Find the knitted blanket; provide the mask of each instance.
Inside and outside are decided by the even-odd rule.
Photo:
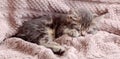
[[[120,59],[120,25],[119,27],[120,22],[119,18],[120,12],[120,1],[118,0],[77,0],[0,0],[0,25],[0,59]],[[73,38],[66,35],[61,36],[60,38],[56,39],[56,42],[60,44],[66,48],[66,50],[64,54],[60,56],[55,54],[49,49],[43,46],[28,42],[23,40],[24,39],[13,37],[9,37],[13,35],[17,32],[19,26],[21,26],[23,22],[29,20],[30,18],[37,17],[45,13],[53,12],[56,13],[66,13],[71,9],[79,9],[81,8],[86,8],[92,12],[98,14],[100,14],[96,11],[102,12],[106,10],[108,10],[108,13],[101,16],[100,17],[99,21],[97,24],[98,27],[100,31],[99,31],[95,34],[89,34],[83,37],[81,36],[82,37]]]

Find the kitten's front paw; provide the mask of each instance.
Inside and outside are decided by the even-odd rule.
[[[65,52],[65,48],[55,42],[50,42],[44,45],[44,46],[51,49],[55,54],[61,55]]]
[[[65,48],[61,46],[52,46],[50,49],[56,54],[62,55],[65,51]]]
[[[79,35],[80,35],[78,31],[74,29],[70,29],[72,30],[69,30],[68,35],[72,37],[79,37]]]

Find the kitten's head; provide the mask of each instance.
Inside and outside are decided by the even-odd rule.
[[[76,12],[74,11],[70,11],[69,15],[68,13],[68,18],[67,19],[69,23],[69,27],[72,29],[75,29],[80,31],[87,30],[89,28],[93,21],[93,17],[92,12],[91,14],[88,10],[84,10],[80,9],[82,10]]]

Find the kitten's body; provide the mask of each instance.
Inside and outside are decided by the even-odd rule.
[[[87,33],[87,31],[90,26],[92,22],[92,15],[88,12],[80,12],[80,14],[79,15],[74,13],[66,14],[58,14],[46,15],[42,16],[39,18],[34,19],[29,21],[24,22],[23,25],[24,26],[21,26],[16,36],[19,37],[20,37],[26,40],[27,41],[42,45],[44,45],[44,46],[52,49],[54,53],[55,52],[63,53],[65,49],[63,49],[65,48],[61,46],[55,42],[54,43],[54,39],[55,39],[65,34],[67,34],[72,37],[77,37],[81,35],[85,35],[83,33],[83,31],[86,31]]]

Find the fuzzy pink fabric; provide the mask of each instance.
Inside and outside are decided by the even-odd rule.
[[[120,25],[119,27],[120,21],[120,16],[119,18],[120,12],[120,1],[118,0],[0,0],[0,41],[0,59],[120,59]],[[101,15],[99,20],[98,18],[97,27],[98,27],[100,31],[99,31],[95,34],[91,34],[87,35],[84,37],[72,38],[66,35],[64,35],[56,40],[56,42],[57,42],[64,46],[66,49],[65,53],[62,56],[56,55],[49,49],[44,47],[44,46],[37,45],[29,42],[27,42],[19,38],[14,38],[16,37],[7,38],[9,37],[17,32],[18,27],[22,25],[23,22],[30,19],[31,18],[36,17],[47,12],[64,13],[68,12],[71,8],[73,9],[86,8],[91,11],[91,12],[96,13],[97,9],[102,12],[103,10],[104,12],[106,8],[108,11],[108,13],[102,16]],[[3,40],[6,38],[6,39],[4,42]],[[50,4],[50,8],[49,6]]]

